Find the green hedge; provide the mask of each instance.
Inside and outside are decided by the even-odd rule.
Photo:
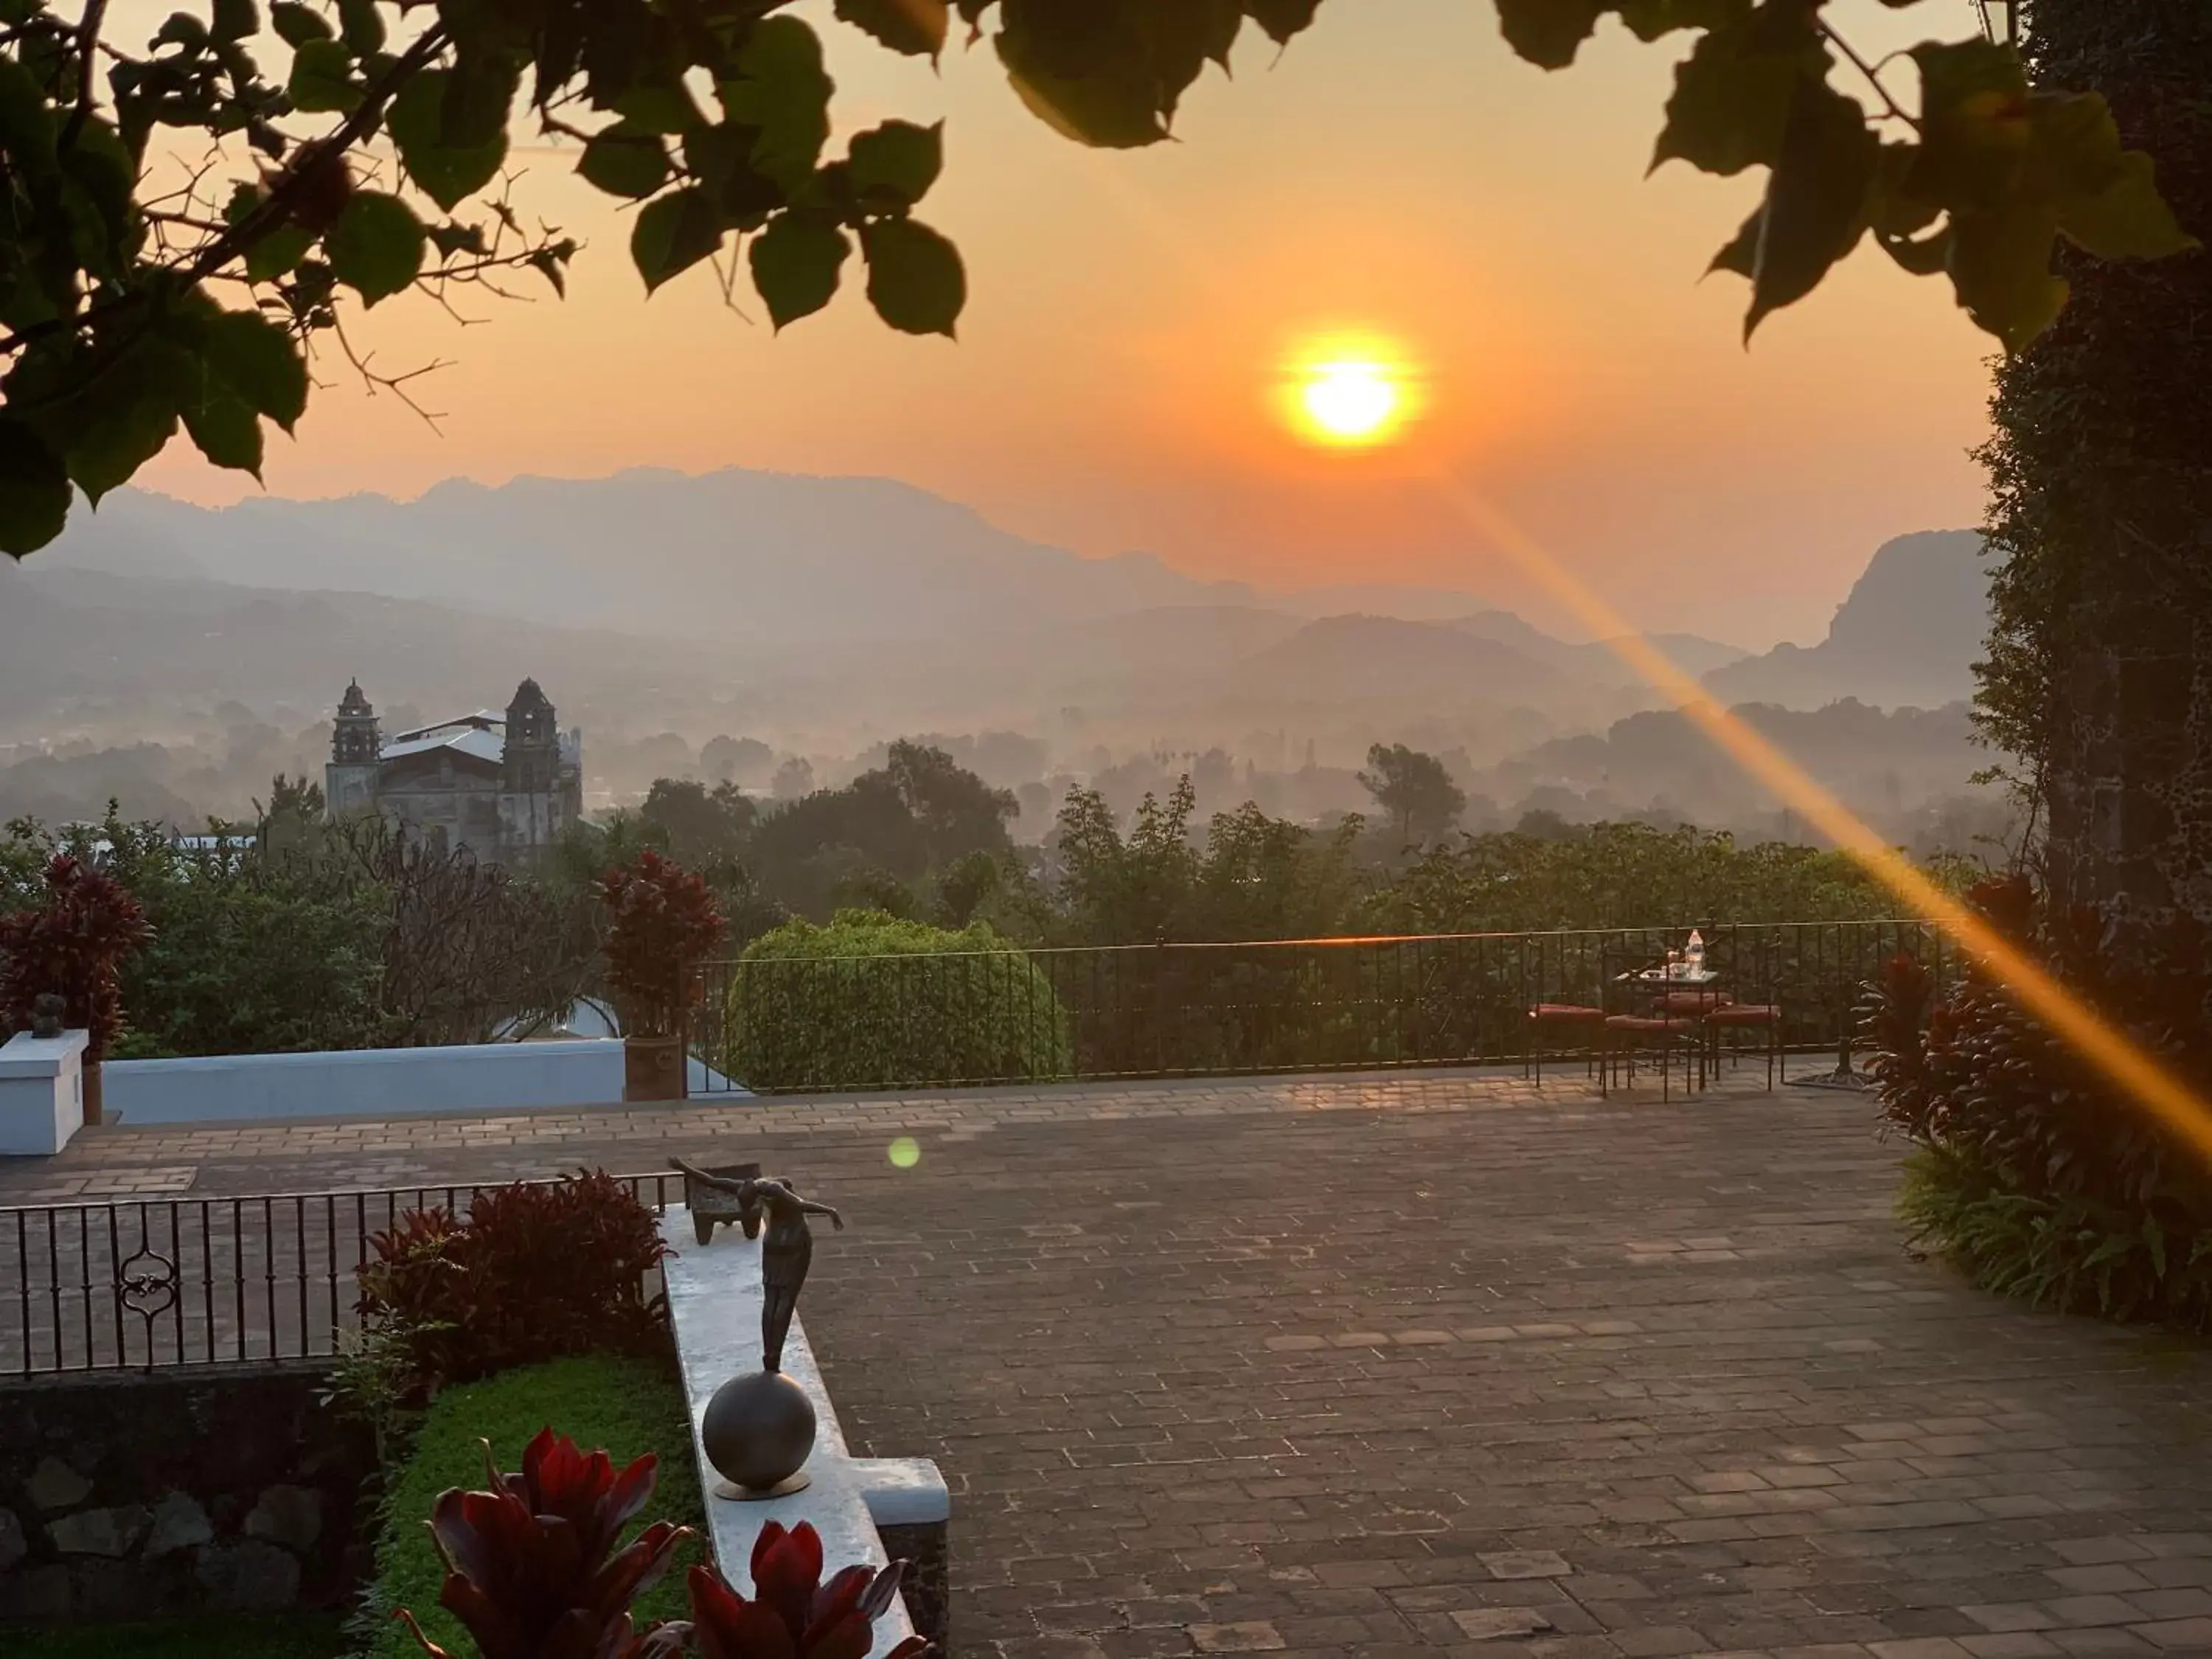
[[[703,1512],[685,1407],[678,1384],[659,1367],[641,1360],[593,1356],[524,1367],[441,1392],[422,1419],[410,1454],[393,1481],[376,1551],[376,1578],[367,1603],[375,1626],[367,1659],[420,1659],[420,1650],[390,1613],[402,1606],[414,1613],[431,1639],[460,1655],[475,1650],[465,1631],[436,1603],[444,1573],[425,1523],[438,1494],[451,1487],[483,1488],[483,1441],[489,1440],[501,1469],[514,1469],[529,1439],[547,1425],[586,1449],[606,1449],[618,1468],[647,1451],[659,1455],[658,1483],[653,1499],[629,1533],[660,1518],[703,1528]],[[638,1605],[639,1623],[684,1616],[684,1568],[708,1558],[702,1537],[680,1544],[670,1571]]]
[[[1067,1075],[1074,1060],[1067,1016],[1046,978],[1026,955],[985,923],[951,931],[872,911],[842,911],[826,927],[795,921],[755,940],[737,964],[725,996],[725,1073],[755,1091],[851,1088],[1024,1080]]]

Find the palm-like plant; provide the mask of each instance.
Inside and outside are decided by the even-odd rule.
[[[467,1628],[483,1659],[641,1659],[676,1650],[659,1630],[640,1638],[629,1611],[634,1599],[660,1577],[687,1529],[664,1521],[647,1526],[627,1547],[614,1548],[626,1526],[649,1501],[656,1480],[656,1458],[646,1454],[617,1474],[604,1449],[586,1454],[548,1428],[530,1442],[520,1474],[501,1474],[485,1447],[488,1491],[447,1490],[434,1504],[430,1528],[447,1570],[439,1602]],[[432,1659],[453,1659],[423,1634],[410,1612],[398,1613]]]
[[[905,1563],[895,1562],[879,1570],[863,1565],[848,1565],[823,1583],[823,1550],[818,1533],[805,1522],[789,1530],[769,1521],[757,1538],[750,1563],[755,1597],[740,1595],[706,1567],[693,1567],[687,1580],[692,1614],[687,1641],[696,1659],[865,1659],[873,1644],[873,1622],[889,1610],[898,1590]],[[884,1659],[919,1659],[930,1650],[923,1638],[909,1637],[895,1646]]]

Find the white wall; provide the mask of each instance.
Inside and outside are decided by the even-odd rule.
[[[105,1114],[127,1126],[238,1121],[289,1121],[337,1117],[399,1117],[439,1113],[619,1104],[623,1094],[623,1049],[619,1040],[580,1040],[389,1049],[107,1061],[103,1067]],[[714,1079],[696,1060],[689,1062],[691,1090],[699,1096]],[[714,1098],[744,1097],[725,1086],[715,1089]]]

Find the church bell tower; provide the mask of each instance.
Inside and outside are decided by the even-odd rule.
[[[350,683],[339,704],[334,726],[331,757],[325,769],[325,797],[328,811],[334,818],[375,809],[378,775],[381,748],[380,727],[375,712],[356,680]]]
[[[550,846],[568,818],[560,786],[562,766],[561,738],[554,707],[533,678],[522,680],[506,711],[500,797],[501,855],[507,862],[526,863]]]

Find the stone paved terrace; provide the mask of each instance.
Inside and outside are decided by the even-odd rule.
[[[1428,1073],[720,1104],[294,1129],[97,1131],[47,1164],[0,1170],[0,1203],[119,1191],[266,1191],[655,1164],[670,1150],[763,1157],[847,1209],[849,1231],[821,1233],[805,1316],[858,1450],[937,1456],[955,1491],[956,1651],[1006,1659],[1150,1659],[1257,1651],[1320,1659],[1719,1654],[1893,1659],[2212,1652],[2212,1489],[2205,1353],[2195,1346],[1999,1305],[1902,1251],[1889,1212],[1898,1155],[1873,1139],[1864,1101],[1808,1091],[1595,1101],[1573,1080],[1543,1092],[1492,1076]],[[884,1147],[899,1133],[921,1140],[918,1168],[892,1169]]]

